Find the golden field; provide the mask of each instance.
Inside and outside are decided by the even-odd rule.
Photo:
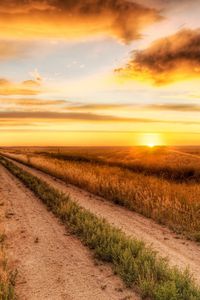
[[[198,183],[199,168],[200,161],[198,157],[200,150],[191,148],[176,149],[160,148],[155,149],[141,148],[135,148],[58,148],[47,148],[45,149],[33,148],[21,151],[21,149],[9,149],[9,155],[59,178],[66,182],[82,188],[92,193],[124,206],[169,227],[176,232],[185,234],[189,238],[200,241],[200,186]]]

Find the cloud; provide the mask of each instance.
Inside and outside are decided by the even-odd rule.
[[[38,80],[25,80],[27,81],[23,81],[22,84],[22,85],[30,87],[36,87],[40,86],[40,81]]]
[[[5,40],[0,40],[0,59],[1,61],[8,60],[16,58],[22,58],[26,57],[28,52],[31,52],[33,47],[33,43],[32,42],[28,42],[13,40],[7,40],[3,39]]]
[[[152,0],[134,0],[138,3],[147,5],[147,6],[165,10],[172,9],[178,7],[184,8],[182,7],[188,7],[194,4],[198,4],[199,2],[199,0],[191,0],[193,1],[187,0]]]
[[[8,104],[12,105],[14,104],[18,106],[22,106],[26,107],[30,106],[32,107],[39,106],[52,106],[63,105],[68,103],[68,101],[64,100],[52,100],[28,98],[19,99],[11,98],[0,98],[0,103],[8,105]]]
[[[192,112],[200,112],[200,105],[192,103],[185,104],[183,103],[169,103],[159,104],[155,103],[149,104],[144,104],[116,103],[97,103],[85,104],[75,103],[71,101],[67,100],[53,100],[33,98],[12,98],[0,98],[0,104],[4,105],[1,110],[5,110],[5,106],[7,111],[13,111],[13,105],[16,105],[17,112],[33,112],[35,116],[37,111],[40,115],[49,116],[54,118],[58,116],[58,119],[74,116],[87,116],[91,117],[91,115],[97,116],[97,121],[99,118],[99,116],[92,112],[101,111],[120,111],[133,111],[135,112],[147,110],[164,111]],[[121,119],[128,120],[126,117]],[[137,118],[133,118],[133,120],[137,120]],[[107,118],[107,115],[102,117]],[[48,106],[48,112],[46,111]],[[63,112],[63,110],[68,112]],[[108,116],[109,118],[112,116]]]
[[[38,81],[34,80],[27,80],[20,83],[15,83],[3,78],[0,78],[0,95],[6,96],[19,95],[37,95],[41,93],[42,92],[40,83]]]
[[[64,121],[70,120],[91,121],[111,121],[128,122],[146,122],[144,123],[151,122],[155,122],[155,120],[139,118],[130,118],[113,116],[107,115],[103,115],[91,113],[80,113],[72,112],[68,113],[54,112],[43,112],[45,111],[37,112],[18,112],[14,111],[12,112],[8,112],[4,111],[6,112],[0,112],[0,119],[2,118],[23,119],[31,118],[32,119],[49,119],[66,120]]]
[[[80,111],[78,112],[87,111],[99,111],[97,110],[104,111],[110,111],[108,110],[114,111],[118,111],[116,110],[123,111],[140,111],[149,110],[164,111],[168,111],[189,112],[199,112],[200,110],[200,105],[196,104],[185,104],[177,103],[167,104],[169,103],[161,104],[153,104],[155,103],[144,105],[146,104],[130,104],[126,103],[116,104],[109,103],[107,104],[94,104],[76,105],[68,104],[70,105],[66,107],[66,110],[71,111]]]
[[[35,69],[33,70],[35,71],[30,72],[30,74],[34,79],[35,82],[41,83],[43,79],[37,68]]]
[[[5,86],[10,85],[10,81],[4,78],[0,78],[0,87],[3,86]]]
[[[200,105],[196,104],[191,104],[175,103],[167,104],[169,103],[161,104],[156,104],[151,104],[144,105],[136,104],[104,104],[90,105],[90,104],[77,107],[77,109],[84,110],[90,109],[93,110],[118,110],[116,109],[123,110],[129,110],[127,111],[134,110],[141,110],[148,109],[157,110],[167,110],[185,112],[189,111],[194,112],[199,112],[200,110]],[[71,109],[75,109],[74,105]]]
[[[59,120],[63,122],[69,121],[73,121],[108,122],[120,122],[125,123],[123,122],[132,123],[152,123],[175,124],[182,124],[187,125],[200,124],[200,122],[196,121],[192,121],[176,120],[177,121],[169,120],[164,120],[144,118],[136,118],[124,117],[108,115],[103,115],[91,113],[75,113],[77,112],[66,113],[37,111],[38,112],[21,112],[13,111],[11,112],[4,111],[0,112],[0,120],[7,119],[20,120],[24,119],[35,120],[54,120],[58,122]]]
[[[62,38],[75,38],[83,36],[108,35],[117,38],[126,43],[138,38],[141,36],[141,31],[147,26],[161,19],[159,11],[129,0],[78,0],[74,1],[70,0],[51,0],[43,1],[29,0],[25,1],[11,0],[7,0],[0,4],[0,26],[1,34],[12,37],[31,37]]]
[[[131,58],[127,64],[127,65],[119,69],[115,70],[119,75],[128,80],[134,80],[149,81],[156,85],[163,85],[178,81],[194,78],[200,78],[200,29],[193,30],[185,29],[173,35],[157,40],[148,48],[144,50],[132,51]]]
[[[173,111],[188,112],[188,111],[195,112],[199,112],[200,110],[200,105],[194,104],[181,104],[175,103],[173,104],[154,104],[146,106],[147,108],[155,110],[169,110]]]
[[[115,109],[113,110],[127,108],[132,107],[132,105],[130,104],[117,104],[113,103],[103,104],[99,103],[95,104],[96,103],[90,104],[77,104],[73,105],[71,102],[66,108],[66,110],[75,111],[81,111],[98,110],[110,110]]]
[[[22,127],[26,126],[24,127],[31,126],[31,127],[34,126],[34,127],[37,126],[39,125],[32,122],[22,122],[19,120],[15,121],[11,120],[0,120],[0,127]]]

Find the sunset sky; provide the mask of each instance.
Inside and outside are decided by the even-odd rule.
[[[37,145],[135,145],[139,144],[200,145],[200,0],[48,0],[44,1],[18,0],[3,0],[0,7],[0,113],[0,146]]]

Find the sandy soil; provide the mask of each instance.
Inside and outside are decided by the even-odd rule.
[[[165,227],[157,224],[152,220],[144,217],[125,208],[116,205],[104,199],[91,194],[76,187],[65,183],[42,172],[18,163],[17,164],[24,169],[44,180],[52,186],[70,195],[72,199],[78,203],[78,204],[94,213],[98,216],[104,217],[108,222],[121,229],[128,235],[142,240],[154,249],[162,256],[168,258],[170,265],[175,266],[182,270],[189,269],[198,284],[200,284],[200,245],[194,242],[186,240],[175,234]]]
[[[46,208],[27,188],[0,165],[0,221],[1,230],[4,230],[7,236],[7,250],[9,259],[13,267],[17,269],[18,273],[16,285],[16,291],[20,300],[58,300],[62,299],[69,300],[88,300],[129,299],[125,297],[130,295],[133,300],[140,299],[130,290],[124,288],[123,284],[119,278],[113,275],[110,265],[104,265],[94,260],[91,253],[87,248],[83,246],[79,240],[69,234],[66,229]]]

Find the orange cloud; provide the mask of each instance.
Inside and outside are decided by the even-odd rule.
[[[21,83],[14,83],[6,79],[2,78],[0,78],[0,95],[6,96],[15,95],[36,95],[41,93],[42,92],[40,82],[35,80],[28,80]]]
[[[127,0],[78,0],[74,1],[52,0],[43,1],[29,0],[25,1],[7,0],[0,4],[0,28],[2,36],[11,37],[21,37],[69,38],[75,38],[88,35],[89,36],[103,34],[112,36],[126,42],[139,38],[143,29],[154,22],[161,19],[159,12],[155,9]]]
[[[192,30],[187,29],[165,38],[160,39],[156,41],[148,48],[144,50],[132,52],[131,58],[125,67],[116,70],[117,73],[126,79],[134,80],[149,81],[156,85],[162,85],[177,81],[179,81],[187,79],[200,77],[200,29]]]
[[[22,122],[19,120],[2,120],[4,119],[0,120],[0,127],[18,127],[18,126],[22,127],[26,126],[24,127],[31,126],[38,126],[38,125],[30,121],[31,122]]]

